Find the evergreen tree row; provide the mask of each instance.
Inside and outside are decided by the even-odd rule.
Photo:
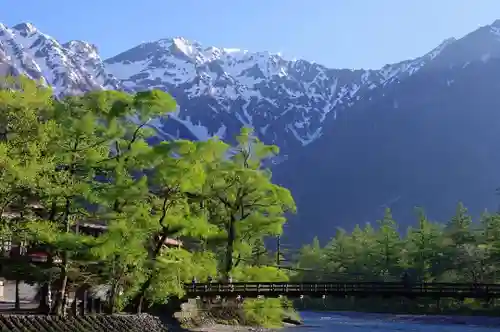
[[[447,222],[433,222],[428,219],[422,209],[416,209],[417,225],[402,231],[393,219],[390,209],[386,209],[384,219],[377,221],[376,228],[368,223],[362,228],[358,224],[350,234],[342,229],[337,230],[336,234],[325,246],[321,246],[317,239],[302,248],[296,258],[297,271],[293,278],[298,281],[390,281],[403,282],[404,278],[412,282],[435,282],[498,283],[500,279],[500,213],[490,214],[485,212],[478,223],[474,223],[461,202],[457,207],[455,215]],[[433,312],[437,310],[460,311],[468,313],[488,308],[487,314],[493,309],[499,312],[493,305],[470,299],[447,299],[438,306],[434,300],[424,299],[405,300],[401,299],[385,300],[380,302],[360,299],[332,300],[321,303],[313,301],[312,306],[322,308],[328,304],[329,310],[336,309],[400,312]]]
[[[500,214],[483,213],[479,223],[473,223],[464,206],[460,202],[454,216],[446,223],[431,222],[421,209],[417,209],[417,225],[404,231],[399,229],[391,214],[390,208],[386,210],[384,219],[377,221],[377,228],[368,223],[362,228],[358,224],[350,234],[340,228],[329,243],[322,248],[316,238],[311,245],[303,246],[297,259],[297,266],[302,269],[297,278],[310,281],[341,280],[398,281],[403,274],[408,274],[414,281],[443,282],[496,283],[500,277]]]

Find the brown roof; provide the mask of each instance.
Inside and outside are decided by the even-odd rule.
[[[79,225],[80,227],[84,227],[98,229],[103,229],[103,230],[107,229],[107,225],[105,225],[101,223],[97,223],[91,222],[93,223],[80,223]],[[179,240],[172,238],[166,238],[164,244],[168,246],[183,246],[183,242],[180,240]]]
[[[104,221],[96,219],[89,222],[87,222],[79,223],[79,227],[89,228],[96,229],[104,230],[108,228]],[[165,241],[165,245],[170,246],[183,246],[183,242],[179,240],[171,238],[167,238]],[[20,213],[15,211],[7,211],[2,214],[2,217],[10,219],[21,216],[20,215]],[[35,204],[31,205],[36,208]]]
[[[183,246],[183,242],[180,240],[175,239],[171,238],[166,238],[165,243],[165,245],[179,246]]]

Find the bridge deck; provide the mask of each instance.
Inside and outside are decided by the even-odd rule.
[[[315,297],[332,296],[374,296],[391,297],[395,296],[412,297],[420,297],[483,298],[487,299],[494,298],[500,298],[500,284],[443,283],[420,283],[406,284],[395,282],[349,282],[327,283],[273,283],[269,282],[259,283],[250,282],[246,283],[235,282],[231,284],[221,283],[185,284],[186,297],[213,297],[217,296],[226,297],[255,297],[260,296],[271,297],[286,296],[297,297],[302,295]]]

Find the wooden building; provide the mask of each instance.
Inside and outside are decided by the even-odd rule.
[[[48,262],[49,258],[43,247],[38,247],[30,246],[27,242],[22,240],[18,243],[13,243],[12,236],[0,236],[0,258],[9,258],[13,259],[28,256],[32,262],[41,263]],[[95,219],[90,221],[78,222],[71,227],[74,232],[95,236],[99,236],[105,232],[108,227],[104,221]],[[30,210],[37,216],[42,218],[47,217],[47,213],[41,205],[36,202],[32,202],[29,206]],[[9,219],[13,221],[17,218],[22,218],[21,213],[14,207],[3,213],[1,218]],[[182,247],[183,243],[181,240],[172,238],[167,238],[164,244],[168,247]],[[52,257],[53,263],[57,264],[60,263],[60,258],[56,257]]]

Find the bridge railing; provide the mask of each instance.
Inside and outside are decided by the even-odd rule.
[[[493,295],[500,296],[500,284],[482,284],[460,283],[411,283],[407,284],[399,282],[361,282],[321,283],[278,283],[268,282],[260,283],[250,282],[246,283],[242,282],[235,282],[230,284],[226,283],[213,283],[193,284],[189,283],[185,284],[185,289],[188,294],[227,294],[236,293],[271,294],[280,293],[284,295],[289,294],[308,294],[312,293],[335,294],[354,294],[358,293],[381,294],[444,294],[474,294],[485,293]]]

